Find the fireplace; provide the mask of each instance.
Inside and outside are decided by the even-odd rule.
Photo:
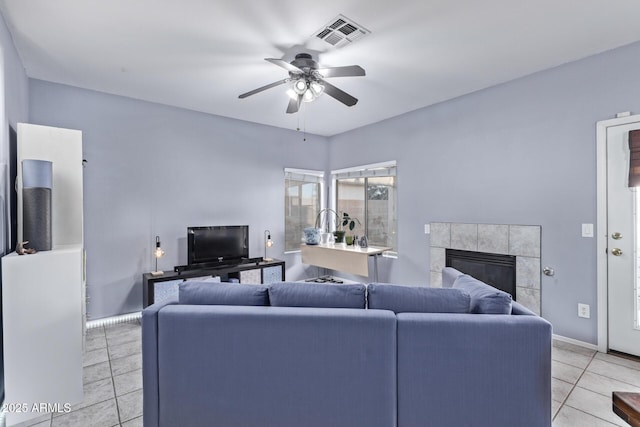
[[[446,249],[446,267],[452,267],[511,295],[514,301],[516,300],[516,256],[480,252],[451,249]]]
[[[515,292],[510,292],[519,303],[537,314],[541,314],[541,245],[542,231],[540,225],[449,223],[431,222],[430,227],[430,287],[442,287],[442,268],[448,265],[446,261],[446,249],[452,249],[462,251],[476,252],[511,256],[515,257]],[[484,281],[482,277],[478,277],[479,273],[458,266],[458,268]]]

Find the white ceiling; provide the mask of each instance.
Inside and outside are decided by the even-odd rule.
[[[351,0],[277,0],[0,0],[0,9],[8,25],[29,77],[290,129],[306,126],[306,132],[329,136],[539,71],[640,40],[640,2],[636,0]],[[285,114],[288,98],[283,85],[241,100],[237,95],[286,77],[288,72],[263,60],[267,58],[293,59],[295,53],[312,50],[323,67],[358,64],[366,70],[366,77],[333,78],[330,82],[358,98],[360,103],[350,108],[325,95],[292,115]],[[347,47],[336,49],[323,42],[311,41],[313,33],[341,13],[371,31],[369,35]]]

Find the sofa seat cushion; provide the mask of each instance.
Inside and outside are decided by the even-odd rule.
[[[390,310],[396,313],[410,312],[421,313],[469,313],[470,307],[470,295],[459,289],[450,289],[406,286],[374,283],[368,286],[368,308]]]
[[[512,306],[512,299],[511,295],[476,279],[471,276],[465,274],[458,277],[453,284],[453,289],[459,289],[464,291],[470,295],[470,309],[471,313],[482,314],[511,314]]]
[[[310,283],[288,282],[278,282],[268,286],[269,297],[271,306],[288,307],[307,307],[330,308],[364,308],[366,299],[365,295],[366,287],[362,284],[354,284],[342,285]]]
[[[233,305],[256,306],[268,306],[269,304],[267,287],[262,285],[250,285],[218,283],[199,281],[182,282],[179,286],[178,296],[180,304],[201,305]]]

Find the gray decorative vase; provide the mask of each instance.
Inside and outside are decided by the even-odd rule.
[[[52,249],[52,162],[48,161],[27,159],[22,161],[22,183],[23,187],[22,191],[23,207],[23,241],[28,241],[28,247],[40,251],[47,251]]]

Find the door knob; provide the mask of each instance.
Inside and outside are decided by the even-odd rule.
[[[615,256],[621,256],[623,252],[622,251],[622,250],[618,248],[614,248],[612,251],[612,254]]]
[[[622,237],[621,233],[617,232],[613,232],[611,236],[614,240],[618,240],[622,238]]]

